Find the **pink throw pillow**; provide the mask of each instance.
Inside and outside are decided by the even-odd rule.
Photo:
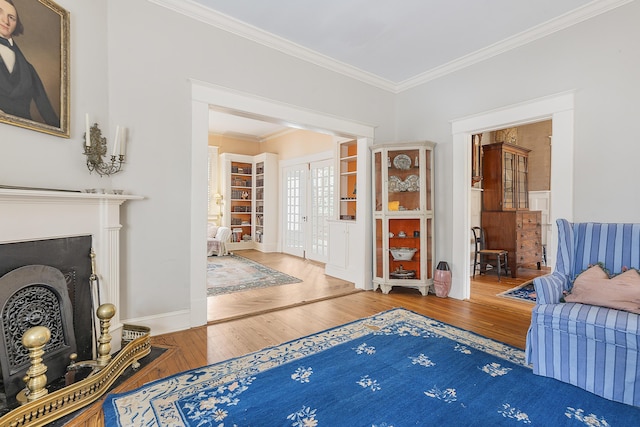
[[[565,302],[574,302],[606,307],[640,314],[640,275],[636,270],[631,269],[609,279],[607,274],[598,264],[591,267],[579,275],[576,279],[570,294],[565,297]]]

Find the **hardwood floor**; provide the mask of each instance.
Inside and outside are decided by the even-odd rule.
[[[222,361],[314,333],[393,308],[402,307],[523,349],[533,304],[495,296],[500,292],[516,286],[536,276],[549,272],[545,270],[521,270],[517,279],[504,276],[499,284],[495,275],[477,276],[472,282],[471,299],[463,301],[447,298],[439,298],[434,295],[422,296],[416,289],[394,288],[387,296],[378,291],[356,291],[351,283],[325,276],[323,265],[281,254],[265,254],[255,251],[242,251],[240,254],[303,280],[302,284],[278,286],[222,296],[210,297],[209,308],[211,321],[209,325],[175,333],[151,337],[153,346],[168,348],[165,353],[115,390],[121,392],[139,387],[150,381],[193,368]],[[101,400],[88,409],[73,421],[72,425],[103,426]]]
[[[209,324],[240,318],[251,314],[255,315],[308,303],[310,301],[316,301],[357,292],[352,283],[344,280],[324,275],[324,264],[283,254],[264,253],[254,250],[235,251],[236,254],[303,280],[299,283],[261,288],[248,291],[226,294],[212,297],[208,297],[207,319]]]

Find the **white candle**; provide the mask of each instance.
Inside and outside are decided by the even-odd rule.
[[[115,135],[115,140],[112,153],[112,156],[116,156],[117,152],[118,154],[118,149],[120,134],[120,128],[119,124],[116,128]]]
[[[124,127],[122,128],[121,129],[120,148],[120,155],[124,156],[125,154],[126,133],[126,128]]]
[[[85,137],[85,143],[88,148],[91,144],[90,137],[90,132],[89,117],[88,113],[86,113],[85,120],[85,129],[86,134]]]

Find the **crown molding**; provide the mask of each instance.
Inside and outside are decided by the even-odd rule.
[[[508,38],[449,62],[397,84],[396,89],[397,93],[436,79],[498,55],[517,48],[582,22],[635,0],[594,0],[588,4]]]
[[[489,46],[444,64],[401,82],[393,82],[329,57],[226,15],[210,9],[191,0],[147,0],[147,1],[245,38],[292,56],[344,75],[373,86],[396,94],[491,58],[562,30],[633,1],[635,0],[595,0],[581,7]]]
[[[355,79],[390,92],[395,92],[396,84],[393,82],[334,59],[315,51],[302,46],[229,16],[208,8],[191,0],[147,0],[150,2],[167,8],[176,12],[258,43],[302,60]]]

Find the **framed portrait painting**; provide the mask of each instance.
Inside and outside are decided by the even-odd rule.
[[[69,13],[51,0],[0,0],[0,122],[57,136],[69,138],[69,24]]]

